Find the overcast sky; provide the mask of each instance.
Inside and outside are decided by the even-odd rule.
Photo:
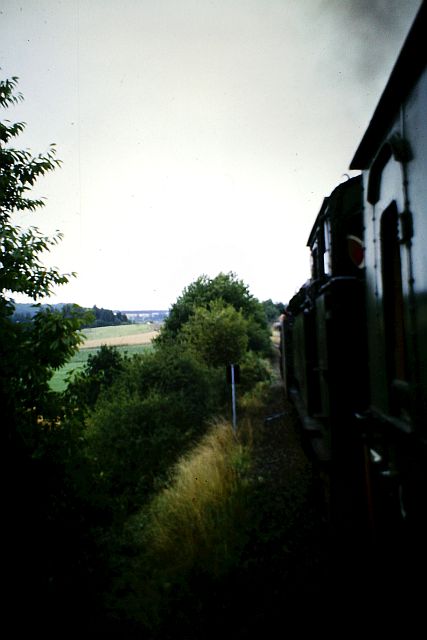
[[[63,166],[40,181],[36,191],[47,198],[46,208],[31,216],[19,216],[20,224],[34,224],[50,235],[58,228],[65,238],[45,262],[79,274],[69,285],[60,287],[52,302],[63,301],[119,309],[168,308],[188,284],[200,275],[234,271],[256,297],[286,302],[310,274],[306,241],[324,197],[342,180],[379,98],[421,1],[413,0],[0,0],[0,63],[2,78],[17,76],[25,101],[5,115],[11,120],[24,120],[28,126],[15,145],[41,153],[54,141]]]

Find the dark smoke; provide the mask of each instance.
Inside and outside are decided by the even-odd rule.
[[[321,0],[319,7],[319,19],[328,21],[332,29],[336,54],[351,62],[355,77],[360,81],[375,81],[377,77],[382,76],[385,66],[390,66],[390,62],[395,60],[413,21],[422,0]]]

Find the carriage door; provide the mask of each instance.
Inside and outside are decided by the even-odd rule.
[[[405,399],[402,394],[402,389],[407,376],[404,317],[400,247],[398,227],[398,211],[395,201],[383,213],[381,220],[381,245],[383,296],[385,355],[389,404],[389,408],[392,414],[403,417]]]

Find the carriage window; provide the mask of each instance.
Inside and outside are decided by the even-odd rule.
[[[326,218],[324,222],[323,231],[324,250],[323,261],[323,265],[324,273],[331,276],[332,270],[331,243],[331,227],[330,220]]]
[[[325,274],[330,275],[332,271],[331,258],[331,232],[330,221],[327,217],[323,216],[316,221],[316,225],[315,232],[313,232],[313,240],[311,246],[311,270],[312,278],[315,279],[322,278]]]

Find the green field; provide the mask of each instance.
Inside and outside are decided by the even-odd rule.
[[[76,372],[84,368],[90,355],[94,355],[98,352],[100,347],[96,348],[82,348],[60,369],[55,372],[50,381],[50,386],[53,391],[60,392],[66,389],[68,379]],[[143,333],[152,332],[154,329],[153,325],[135,324],[130,325],[125,325],[85,329],[82,333],[86,339],[90,340],[119,339],[127,336],[131,337]],[[150,344],[131,344],[133,345],[115,346],[120,353],[130,356],[136,354],[140,354],[147,350],[152,348]]]
[[[114,338],[120,338],[128,336],[132,336],[143,333],[151,332],[157,328],[153,325],[141,324],[131,324],[129,325],[122,325],[83,329],[82,334],[87,340],[98,340]]]

